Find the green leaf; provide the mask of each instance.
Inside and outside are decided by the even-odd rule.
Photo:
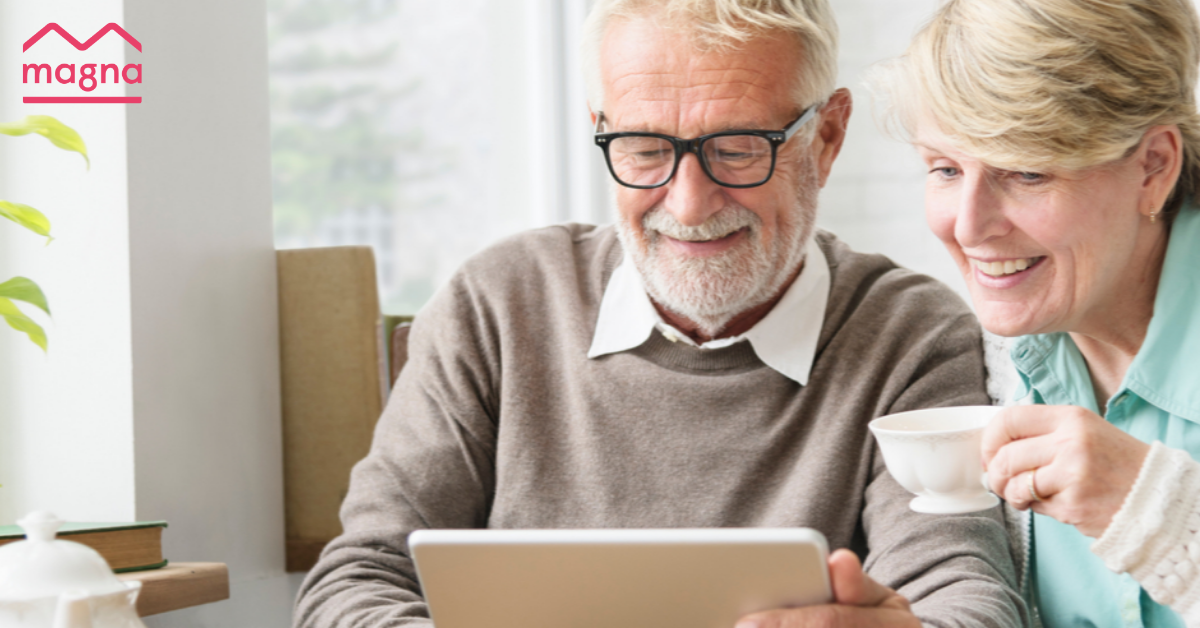
[[[12,328],[27,335],[32,342],[40,347],[43,351],[47,350],[47,340],[44,329],[19,310],[13,302],[6,298],[0,297],[0,314]]]
[[[85,143],[79,134],[69,126],[50,116],[28,116],[20,122],[0,124],[0,134],[12,136],[21,136],[33,133],[46,137],[53,145],[61,149],[77,152],[83,156],[90,171],[90,164]]]
[[[18,276],[0,284],[0,297],[18,300],[34,305],[50,316],[50,312],[47,300],[43,292],[37,284],[31,280]]]
[[[7,218],[28,229],[40,235],[50,238],[50,222],[47,217],[37,210],[27,205],[0,200],[0,217]]]

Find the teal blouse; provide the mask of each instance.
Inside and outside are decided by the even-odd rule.
[[[1188,204],[1174,221],[1149,327],[1143,344],[1114,396],[1108,402],[1104,419],[1144,442],[1160,441],[1168,447],[1185,450],[1195,459],[1200,459],[1200,212]],[[1031,591],[1044,625],[1054,628],[1088,626],[1117,628],[1185,626],[1179,616],[1167,607],[1154,603],[1130,575],[1113,573],[1089,550],[1093,540],[1072,527],[1036,513],[1032,518]],[[1012,358],[1020,376],[1017,399],[1031,396],[1033,403],[1081,406],[1099,414],[1087,366],[1077,346],[1066,332],[1020,337],[1012,345]]]

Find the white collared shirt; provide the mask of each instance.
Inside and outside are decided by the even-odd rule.
[[[799,276],[794,280],[778,303],[753,327],[742,335],[710,341],[697,346],[706,349],[718,349],[748,339],[756,354],[766,365],[802,385],[806,385],[811,370],[828,300],[831,279],[827,260],[813,237],[806,244],[805,265]],[[603,295],[595,333],[587,357],[592,358],[633,349],[644,343],[656,327],[670,340],[696,345],[687,335],[662,320],[645,291],[640,274],[627,253],[622,262],[613,273]]]

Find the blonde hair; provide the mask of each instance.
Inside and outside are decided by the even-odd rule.
[[[963,151],[996,167],[1015,170],[1034,170],[1055,167],[1078,170],[1118,160],[1135,150],[1146,130],[1155,125],[1178,125],[1183,138],[1183,170],[1164,212],[1175,212],[1185,197],[1194,197],[1200,175],[1200,117],[1197,113],[1195,89],[1200,58],[1200,26],[1191,0],[948,0],[917,35],[904,56],[881,67],[871,79],[873,91],[885,100],[885,123],[911,140],[923,115]]]
[[[805,107],[828,98],[834,90],[837,74],[837,26],[827,0],[597,0],[585,23],[581,54],[588,101],[594,112],[604,110],[604,90],[600,66],[600,50],[607,27],[612,19],[650,18],[658,20],[665,27],[683,29],[699,50],[720,49],[732,50],[756,37],[779,33],[792,37],[800,44],[791,54],[802,54],[799,74],[796,78],[794,98],[798,107]]]

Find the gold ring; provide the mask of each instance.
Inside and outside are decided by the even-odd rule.
[[[1035,487],[1036,480],[1037,466],[1028,473],[1028,489],[1032,502],[1040,502],[1044,500],[1042,498],[1038,493]]]

